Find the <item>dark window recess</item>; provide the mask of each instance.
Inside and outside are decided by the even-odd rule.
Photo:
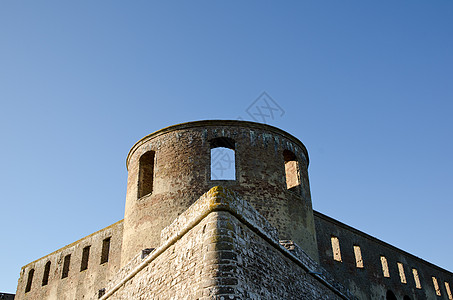
[[[152,193],[153,189],[153,183],[154,163],[155,151],[148,151],[140,157],[139,164],[139,168],[138,191],[138,199],[144,196]]]
[[[110,237],[103,240],[101,256],[101,260],[100,264],[102,264],[108,262],[109,258],[110,241],[111,239]]]
[[[236,169],[235,146],[235,142],[233,139],[225,137],[221,137],[210,140],[211,156],[211,180],[236,180]]]
[[[29,292],[31,289],[33,278],[34,273],[34,269],[31,269],[28,274],[27,282],[25,290],[25,293]]]
[[[143,259],[149,255],[155,248],[147,248],[142,250],[141,259]]]
[[[98,298],[100,298],[104,295],[105,295],[106,290],[104,289],[106,288],[101,288],[103,289],[99,289],[98,294]]]
[[[68,277],[70,264],[71,255],[69,254],[65,256],[64,259],[62,274],[62,279]]]
[[[80,271],[83,271],[87,269],[88,267],[89,256],[90,250],[90,246],[87,246],[83,248],[82,257],[81,266]]]
[[[48,261],[45,266],[44,273],[43,272],[42,286],[44,286],[48,284],[48,282],[50,271],[51,263],[52,262]]]
[[[386,294],[386,300],[397,300],[397,299],[394,293],[390,290],[388,290]]]
[[[300,185],[299,164],[296,157],[294,153],[288,150],[284,150],[283,152],[283,156],[285,165],[285,172],[287,189],[290,189]]]

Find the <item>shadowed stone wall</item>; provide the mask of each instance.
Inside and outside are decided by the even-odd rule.
[[[15,299],[95,299],[98,290],[106,284],[107,280],[111,277],[119,270],[122,239],[122,233],[123,223],[120,221],[112,225],[39,259],[21,268]],[[102,249],[103,241],[110,237],[110,245],[108,261],[101,264]],[[83,249],[90,245],[90,251],[88,261],[87,269],[81,271]],[[66,255],[70,255],[70,260],[67,278],[62,278],[64,259]],[[50,261],[50,270],[47,284],[43,286],[43,278],[45,271],[45,265]],[[26,292],[30,270],[34,270],[30,288],[30,291]]]
[[[445,283],[451,288],[453,283],[453,274],[443,269],[399,249],[320,213],[315,211],[315,220],[320,260],[322,266],[338,281],[347,287],[353,294],[361,299],[384,299],[388,290],[392,291],[399,300],[406,296],[410,299],[450,299]],[[337,237],[340,245],[341,261],[334,260],[332,246],[331,237]],[[363,264],[360,268],[356,266],[356,259],[354,251],[354,246],[360,247]],[[380,257],[384,257],[388,266],[389,276],[385,278]],[[432,277],[435,277],[438,283],[440,296],[436,294]],[[415,269],[420,281],[419,289],[416,283],[413,269]],[[398,263],[400,263],[406,282],[402,282]]]

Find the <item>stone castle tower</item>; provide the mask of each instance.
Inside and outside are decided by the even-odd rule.
[[[164,128],[145,137],[134,145],[127,156],[128,181],[124,219],[22,267],[15,299],[367,299],[453,299],[450,290],[453,274],[317,212],[313,212],[308,177],[308,154],[304,145],[295,137],[275,127],[252,122],[215,120],[185,123]],[[231,178],[216,178],[212,172],[212,151],[218,148],[230,150],[234,172]]]

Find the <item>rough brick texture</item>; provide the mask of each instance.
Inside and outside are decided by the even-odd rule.
[[[321,265],[339,282],[343,284],[360,299],[381,299],[390,289],[396,296],[398,300],[407,295],[410,299],[449,299],[444,282],[449,282],[450,288],[453,281],[453,274],[447,271],[375,238],[315,211],[315,219],[317,231],[317,236]],[[339,238],[342,262],[334,261],[331,242],[332,235]],[[357,269],[353,246],[360,246],[364,267]],[[389,269],[390,277],[384,277],[381,263],[380,256],[386,257]],[[401,282],[397,265],[398,262],[402,263],[406,279],[406,283]],[[432,276],[436,276],[441,292],[441,297],[437,296],[433,285]],[[416,269],[420,279],[421,289],[416,288],[412,269]]]
[[[108,285],[107,292],[101,299],[290,299],[338,299],[345,298],[341,291],[314,275],[309,268],[318,267],[317,263],[312,260],[302,251],[292,252],[281,246],[277,239],[278,234],[265,218],[260,215],[253,207],[230,191],[221,187],[214,187],[190,207],[163,231],[161,245],[157,248],[134,270],[121,273],[119,277],[128,279]],[[306,265],[304,261],[311,261]]]
[[[219,184],[230,188],[238,193],[256,209],[278,230],[281,239],[291,239],[300,245],[314,260],[318,258],[307,170],[308,164],[308,155],[304,145],[291,135],[274,127],[257,123],[238,121],[201,121],[175,125],[158,131],[140,140],[131,150],[127,158],[128,172],[128,180],[124,226],[124,246],[122,250],[123,265],[135,256],[137,252],[144,248],[154,247],[158,245],[161,230],[185,210],[206,191]],[[219,136],[234,141],[236,164],[236,180],[211,180],[210,171],[210,157],[211,141]],[[150,151],[155,151],[153,187],[151,194],[138,198],[140,158]],[[294,154],[299,166],[300,185],[288,190],[285,177],[285,161],[282,153],[286,150]]]

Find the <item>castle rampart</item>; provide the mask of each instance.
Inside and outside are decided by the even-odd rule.
[[[133,146],[127,158],[128,177],[125,215],[124,219],[28,264],[21,269],[16,299],[220,299],[334,299],[453,299],[451,292],[453,274],[443,269],[322,214],[312,210],[308,173],[308,154],[304,145],[293,136],[272,126],[244,121],[199,121],[167,127],[143,138]],[[230,150],[234,172],[231,178],[218,178],[213,175],[213,151],[219,147]]]
[[[133,146],[127,158],[128,180],[124,226],[124,246],[122,250],[123,266],[143,248],[156,247],[159,243],[159,236],[162,229],[183,212],[199,197],[213,186],[221,184],[234,190],[255,207],[279,231],[281,239],[291,239],[300,244],[309,255],[317,260],[316,240],[308,178],[308,156],[305,146],[294,137],[272,126],[244,121],[201,121],[181,124],[165,128],[142,139]],[[235,180],[217,180],[212,178],[211,169],[211,148],[222,147],[235,150]],[[285,179],[288,172],[287,165],[292,167],[294,186],[289,189]]]
[[[319,252],[321,265],[337,280],[345,285],[360,299],[376,299],[390,291],[399,299],[451,299],[451,283],[453,283],[453,274],[443,269],[360,231],[315,211],[314,212]],[[338,249],[332,239],[337,240],[339,245]],[[438,288],[437,292],[433,280],[437,282]]]
[[[105,286],[109,278],[113,276],[119,269],[122,240],[123,221],[122,220],[79,240],[22,267],[19,280],[15,299],[77,299],[90,298],[95,299],[93,295],[101,288]]]

